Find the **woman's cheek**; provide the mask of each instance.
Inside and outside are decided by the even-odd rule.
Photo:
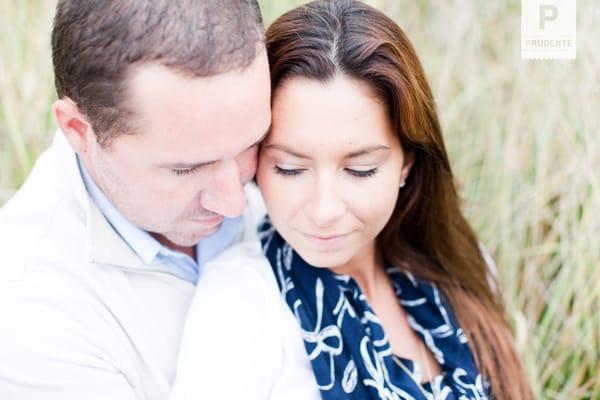
[[[381,219],[388,219],[393,211],[398,195],[398,189],[394,179],[386,174],[383,174],[372,177],[359,180],[345,196],[348,200],[350,208],[355,213],[357,217],[365,222],[376,222],[379,226],[382,222]]]
[[[267,210],[272,219],[276,219],[281,215],[285,215],[287,212],[287,206],[294,195],[294,186],[290,181],[291,179],[276,173],[272,166],[269,171],[259,171],[260,173],[258,183],[264,199]]]

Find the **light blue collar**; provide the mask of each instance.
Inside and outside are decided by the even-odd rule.
[[[89,175],[81,160],[77,157],[80,172],[86,188],[91,198],[115,231],[142,260],[147,265],[167,264],[169,267],[173,267],[176,275],[195,284],[198,278],[199,267],[214,258],[231,244],[239,231],[241,224],[241,217],[233,218],[225,218],[219,230],[214,234],[203,239],[196,246],[196,260],[181,252],[170,249],[159,242],[147,232],[127,220],[109,200]]]

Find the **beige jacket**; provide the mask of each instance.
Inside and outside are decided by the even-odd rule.
[[[111,227],[87,194],[77,166],[75,154],[62,135],[58,132],[51,147],[40,157],[26,183],[0,211],[0,400],[91,400],[98,399],[121,400],[167,400],[175,373],[177,352],[185,316],[195,288],[192,284],[169,273],[168,268],[159,271],[144,264]],[[264,207],[256,188],[247,188],[250,205],[244,217],[244,228],[238,236],[237,242],[254,238],[256,222],[264,215]]]

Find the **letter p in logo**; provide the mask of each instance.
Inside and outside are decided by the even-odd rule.
[[[554,5],[540,4],[539,11],[539,28],[544,31],[546,22],[553,21],[557,20],[558,12],[558,8]]]

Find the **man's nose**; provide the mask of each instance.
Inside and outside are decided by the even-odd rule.
[[[246,200],[243,183],[241,182],[240,170],[235,160],[223,161],[215,173],[211,183],[211,186],[205,189],[201,199],[201,203],[204,208],[218,214],[226,217],[233,218],[241,215],[246,207]]]

